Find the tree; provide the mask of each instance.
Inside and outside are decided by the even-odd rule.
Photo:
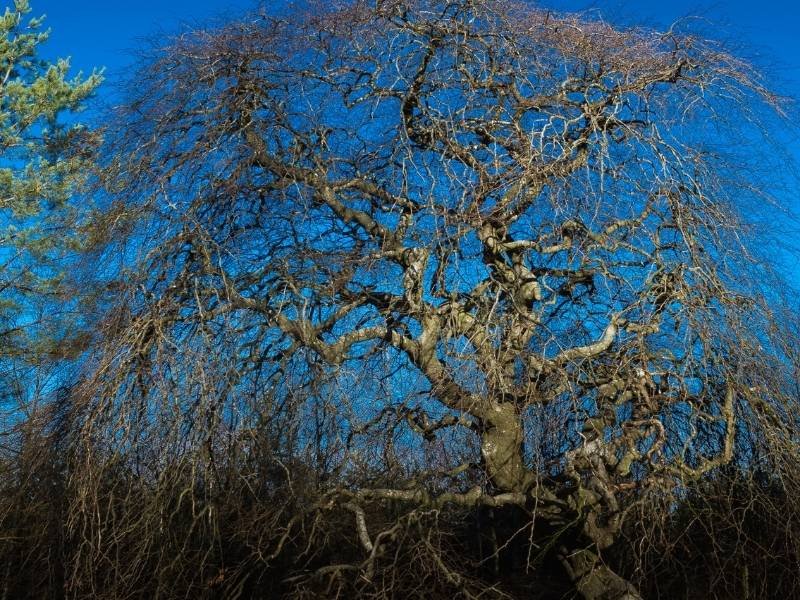
[[[69,61],[64,59],[51,63],[38,56],[39,47],[49,37],[49,32],[41,30],[42,19],[26,19],[31,10],[27,0],[16,0],[13,9],[7,8],[0,18],[0,208],[2,212],[2,256],[0,260],[0,288],[2,292],[2,354],[4,358],[29,354],[30,350],[27,328],[36,318],[31,302],[52,293],[58,280],[58,269],[52,260],[56,248],[67,249],[72,236],[67,224],[70,217],[68,203],[81,179],[87,175],[87,151],[93,142],[89,131],[65,113],[77,113],[100,82],[99,74],[68,79]]]
[[[351,512],[362,556],[351,563],[322,565],[288,580],[337,580],[350,575],[377,586],[376,566],[430,515],[494,513],[527,531],[527,554],[557,557],[583,598],[640,598],[636,588],[603,560],[637,505],[659,506],[668,513],[687,485],[725,467],[776,464],[796,450],[796,401],[782,323],[771,310],[775,294],[741,217],[768,195],[742,166],[757,163],[753,149],[782,106],[753,69],[715,44],[688,33],[616,28],[591,17],[562,15],[511,2],[399,0],[349,3],[343,8],[281,18],[257,17],[181,38],[139,73],[104,175],[115,207],[110,218],[136,253],[134,284],[105,322],[110,347],[86,381],[79,401],[85,454],[100,466],[76,485],[98,486],[121,467],[157,487],[166,483],[165,461],[176,468],[174,497],[215,497],[262,439],[301,515],[315,514],[314,527],[335,507]],[[467,597],[477,585],[423,535],[426,566]],[[297,533],[294,518],[259,556],[276,561]],[[156,528],[157,508],[115,531]],[[369,520],[380,510],[396,517],[376,533]],[[312,501],[294,488],[302,481],[319,492]],[[116,526],[99,517],[86,531]],[[109,556],[86,535],[95,557]],[[495,541],[495,556],[511,541]]]

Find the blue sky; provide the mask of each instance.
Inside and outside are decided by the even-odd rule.
[[[48,58],[70,56],[75,67],[89,72],[94,67],[105,67],[112,78],[124,75],[125,67],[131,64],[134,49],[141,46],[141,39],[160,33],[174,33],[187,26],[202,24],[225,15],[241,13],[257,6],[256,0],[30,0],[34,15],[47,14],[46,25],[53,31],[47,49]],[[0,0],[0,5],[9,4],[12,0]]]

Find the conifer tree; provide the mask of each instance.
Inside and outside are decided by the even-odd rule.
[[[101,81],[100,73],[70,75],[69,59],[47,60],[41,56],[41,46],[49,37],[49,30],[43,29],[43,17],[31,18],[31,8],[27,0],[16,0],[0,17],[0,336],[0,357],[18,357],[32,348],[30,331],[40,330],[33,323],[42,323],[40,301],[54,296],[60,278],[56,258],[78,242],[70,227],[75,211],[68,202],[87,170],[89,147],[93,138],[89,130],[74,117]]]

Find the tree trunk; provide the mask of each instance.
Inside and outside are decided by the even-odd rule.
[[[486,470],[493,484],[500,490],[508,492],[512,491],[524,493],[527,489],[531,475],[525,465],[522,451],[523,431],[519,415],[515,407],[509,403],[494,403],[486,414],[482,415],[485,427],[481,441],[481,449]],[[601,561],[599,555],[591,549],[583,549],[570,553],[563,548],[559,556],[576,589],[584,600],[641,600],[641,596],[633,585],[625,579],[615,573]]]
[[[584,600],[643,600],[635,586],[603,564],[598,555],[590,549],[585,549],[570,553],[562,548],[560,559],[575,587]]]
[[[514,406],[509,403],[494,403],[483,417],[485,428],[481,441],[481,451],[487,474],[496,488],[505,492],[516,492],[525,493],[531,476],[525,465],[522,452],[523,432],[519,414]]]

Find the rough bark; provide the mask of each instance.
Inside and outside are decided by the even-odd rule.
[[[487,473],[494,486],[499,490],[506,492],[515,491],[525,493],[531,478],[531,473],[526,469],[522,452],[523,432],[518,412],[512,404],[506,403],[495,403],[489,410],[484,420],[485,428],[481,437],[481,453]]]
[[[642,597],[634,586],[603,563],[599,556],[590,549],[584,549],[573,552],[569,552],[562,548],[560,559],[576,589],[584,600],[641,600]]]

